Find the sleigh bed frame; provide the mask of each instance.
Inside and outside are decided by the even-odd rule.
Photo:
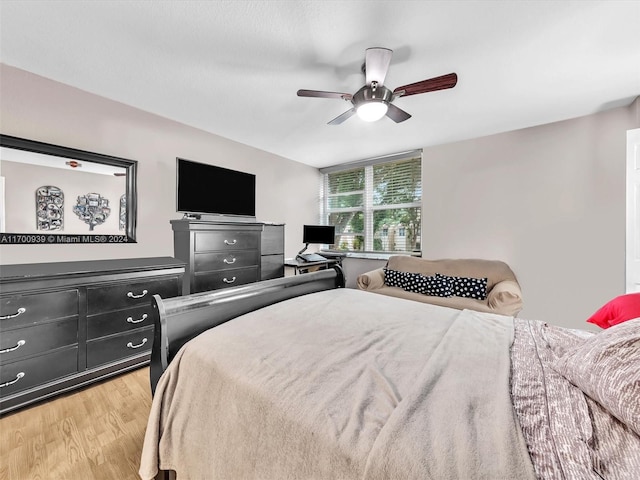
[[[154,394],[140,462],[140,478],[171,480],[180,475],[196,478],[540,478],[605,478],[636,478],[640,462],[636,417],[613,414],[619,395],[629,394],[637,366],[633,355],[618,355],[620,342],[637,341],[637,325],[618,326],[597,335],[540,322],[468,310],[458,310],[345,288],[342,270],[338,268],[165,300],[154,296],[155,333],[150,376]],[[559,371],[564,356],[581,368],[585,350],[595,351],[611,365],[591,380],[587,386],[611,379],[610,372],[627,371],[624,387],[609,385],[610,406],[597,403]],[[238,317],[223,328],[212,328]],[[584,432],[591,432],[589,441],[584,441]],[[632,393],[625,405],[638,398]]]
[[[249,312],[295,297],[334,288],[345,288],[345,278],[340,266],[336,265],[331,269],[259,282],[217,291],[193,294],[186,296],[163,299],[155,294],[153,298],[153,321],[155,326],[150,369],[151,390],[153,394],[160,377],[181,347],[190,340],[205,331]]]

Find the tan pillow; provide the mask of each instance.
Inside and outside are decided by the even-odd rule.
[[[635,432],[640,436],[640,319],[636,319],[612,327],[591,337],[577,347],[568,351],[554,363],[553,368],[557,371]]]
[[[518,304],[522,301],[520,294],[521,290],[517,282],[509,280],[503,280],[505,281],[498,282],[489,293],[487,299],[489,306],[494,309],[499,309],[505,306]]]
[[[358,288],[364,290],[373,290],[378,289],[384,287],[384,277],[383,268],[367,272],[359,275],[356,280]]]

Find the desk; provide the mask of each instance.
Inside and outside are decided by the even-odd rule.
[[[341,257],[336,258],[328,258],[324,261],[310,262],[306,262],[296,258],[292,258],[286,259],[284,263],[285,267],[290,267],[294,268],[295,274],[302,273],[307,273],[313,271],[331,268],[334,265],[341,265]]]

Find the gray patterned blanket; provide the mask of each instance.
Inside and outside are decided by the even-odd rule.
[[[640,476],[640,437],[624,424],[553,369],[554,362],[568,350],[578,345],[593,334],[583,331],[566,329],[539,321],[515,319],[515,338],[512,350],[512,393],[513,401],[538,479],[599,480],[603,479],[637,480]]]

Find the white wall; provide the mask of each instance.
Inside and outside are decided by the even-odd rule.
[[[320,175],[317,169],[148,113],[0,63],[0,133],[138,161],[138,199],[137,244],[16,245],[0,245],[0,264],[29,263],[96,259],[173,256],[173,234],[169,221],[181,217],[175,210],[175,160],[177,156],[256,174],[257,220],[285,223],[285,247],[287,256],[293,256],[302,247],[302,224],[317,223],[318,213],[317,193]]]
[[[640,105],[637,99],[632,107],[619,108],[581,118],[508,133],[424,149],[423,256],[427,258],[466,257],[495,258],[509,262],[524,289],[525,307],[521,316],[584,329],[584,319],[609,299],[624,292],[626,130],[640,127]],[[286,222],[286,255],[291,258],[302,246],[302,224],[317,223],[319,174],[316,169],[7,66],[0,64],[0,133],[138,160],[138,243],[129,245],[54,245],[40,246],[0,245],[0,264],[173,255],[173,241],[169,220],[180,217],[175,211],[175,156],[250,172],[257,175],[257,220]]]
[[[584,322],[594,311],[611,298],[624,293],[625,271],[625,188],[626,130],[638,127],[640,106],[637,99],[633,105],[562,122],[466,141],[423,149],[423,258],[463,258],[474,257],[504,260],[511,266],[520,281],[524,294],[524,309],[519,316],[577,328],[589,328]]]

